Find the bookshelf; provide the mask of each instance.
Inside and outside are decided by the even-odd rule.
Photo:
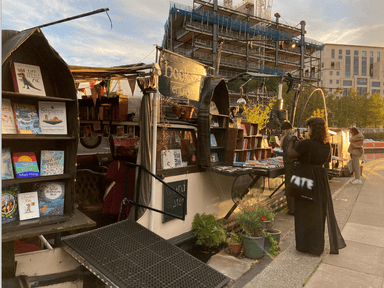
[[[246,122],[242,124],[242,128],[228,128],[228,139],[226,147],[226,164],[231,165],[235,162],[245,162],[251,160],[265,159],[271,156],[271,147],[264,147],[263,142],[263,136],[258,133],[258,124]]]
[[[76,169],[76,159],[78,140],[78,121],[77,116],[78,110],[77,93],[73,78],[68,66],[52,47],[51,47],[40,29],[10,33],[3,41],[2,88],[2,99],[8,99],[13,103],[18,103],[38,106],[38,101],[65,103],[66,123],[67,130],[66,134],[2,134],[2,147],[11,149],[11,153],[20,152],[34,152],[40,171],[40,150],[59,150],[64,151],[64,174],[24,178],[18,178],[2,180],[2,185],[8,185],[19,184],[21,193],[34,191],[34,184],[48,182],[61,182],[65,183],[64,210],[63,215],[51,215],[23,221],[18,220],[2,224],[3,235],[16,232],[21,235],[30,228],[38,227],[42,235],[52,228],[43,229],[49,225],[65,222],[71,218],[75,212],[72,196],[74,193]],[[11,67],[14,62],[38,66],[41,71],[46,96],[15,92],[15,88],[11,71]]]

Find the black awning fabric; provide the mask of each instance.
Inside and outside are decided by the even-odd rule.
[[[62,238],[63,249],[110,287],[128,287],[132,288],[155,287],[193,288],[206,287],[223,287],[230,279],[166,240],[137,223],[130,220],[120,222],[87,232],[69,236]]]

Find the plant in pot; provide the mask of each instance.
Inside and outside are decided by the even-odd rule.
[[[258,210],[251,207],[243,213],[236,216],[236,221],[240,226],[243,230],[242,234],[243,244],[243,250],[244,254],[247,258],[256,259],[262,257],[264,250],[264,235],[263,231],[264,227],[264,222],[261,218],[260,214]]]
[[[271,210],[273,209],[265,208],[259,208],[256,210],[259,214],[262,220],[263,222],[264,220],[264,229],[268,229],[272,228],[273,224],[274,217],[277,215]]]
[[[196,238],[197,239],[196,244],[201,246],[207,250],[212,250],[216,248],[219,248],[221,244],[225,243],[226,239],[226,232],[224,229],[222,224],[216,219],[215,215],[211,214],[206,215],[205,213],[202,214],[196,213],[193,220],[192,225],[193,231]]]
[[[264,231],[265,237],[264,248],[266,253],[273,256],[277,256],[280,250],[279,244],[280,240],[281,231],[276,229],[271,228],[269,229],[265,229]]]
[[[242,238],[240,233],[234,232],[233,231],[229,233],[227,240],[228,250],[229,254],[236,255],[240,254],[242,249]]]

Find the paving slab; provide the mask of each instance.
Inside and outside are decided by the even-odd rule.
[[[348,221],[349,223],[353,223],[384,228],[384,205],[380,203],[372,203],[362,202],[358,201],[355,206]]]
[[[305,288],[368,288],[382,288],[382,284],[383,278],[361,272],[335,266],[327,264],[321,264],[316,271],[309,280],[305,286]]]
[[[381,247],[384,247],[384,228],[382,227],[369,226],[367,225],[352,223],[348,222],[343,229],[342,234],[345,240]]]
[[[321,262],[323,263],[351,270],[358,271],[368,274],[377,276],[384,277],[384,248],[360,243],[350,241],[346,241],[347,247],[340,250],[338,255],[330,254],[326,255]]]

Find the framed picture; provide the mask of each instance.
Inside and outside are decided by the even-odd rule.
[[[135,138],[135,126],[128,126],[127,131],[127,138]]]
[[[103,137],[104,137],[108,138],[110,135],[110,126],[108,125],[104,125],[103,130]]]
[[[120,137],[124,137],[124,126],[118,126],[116,127],[117,131],[117,136]]]

